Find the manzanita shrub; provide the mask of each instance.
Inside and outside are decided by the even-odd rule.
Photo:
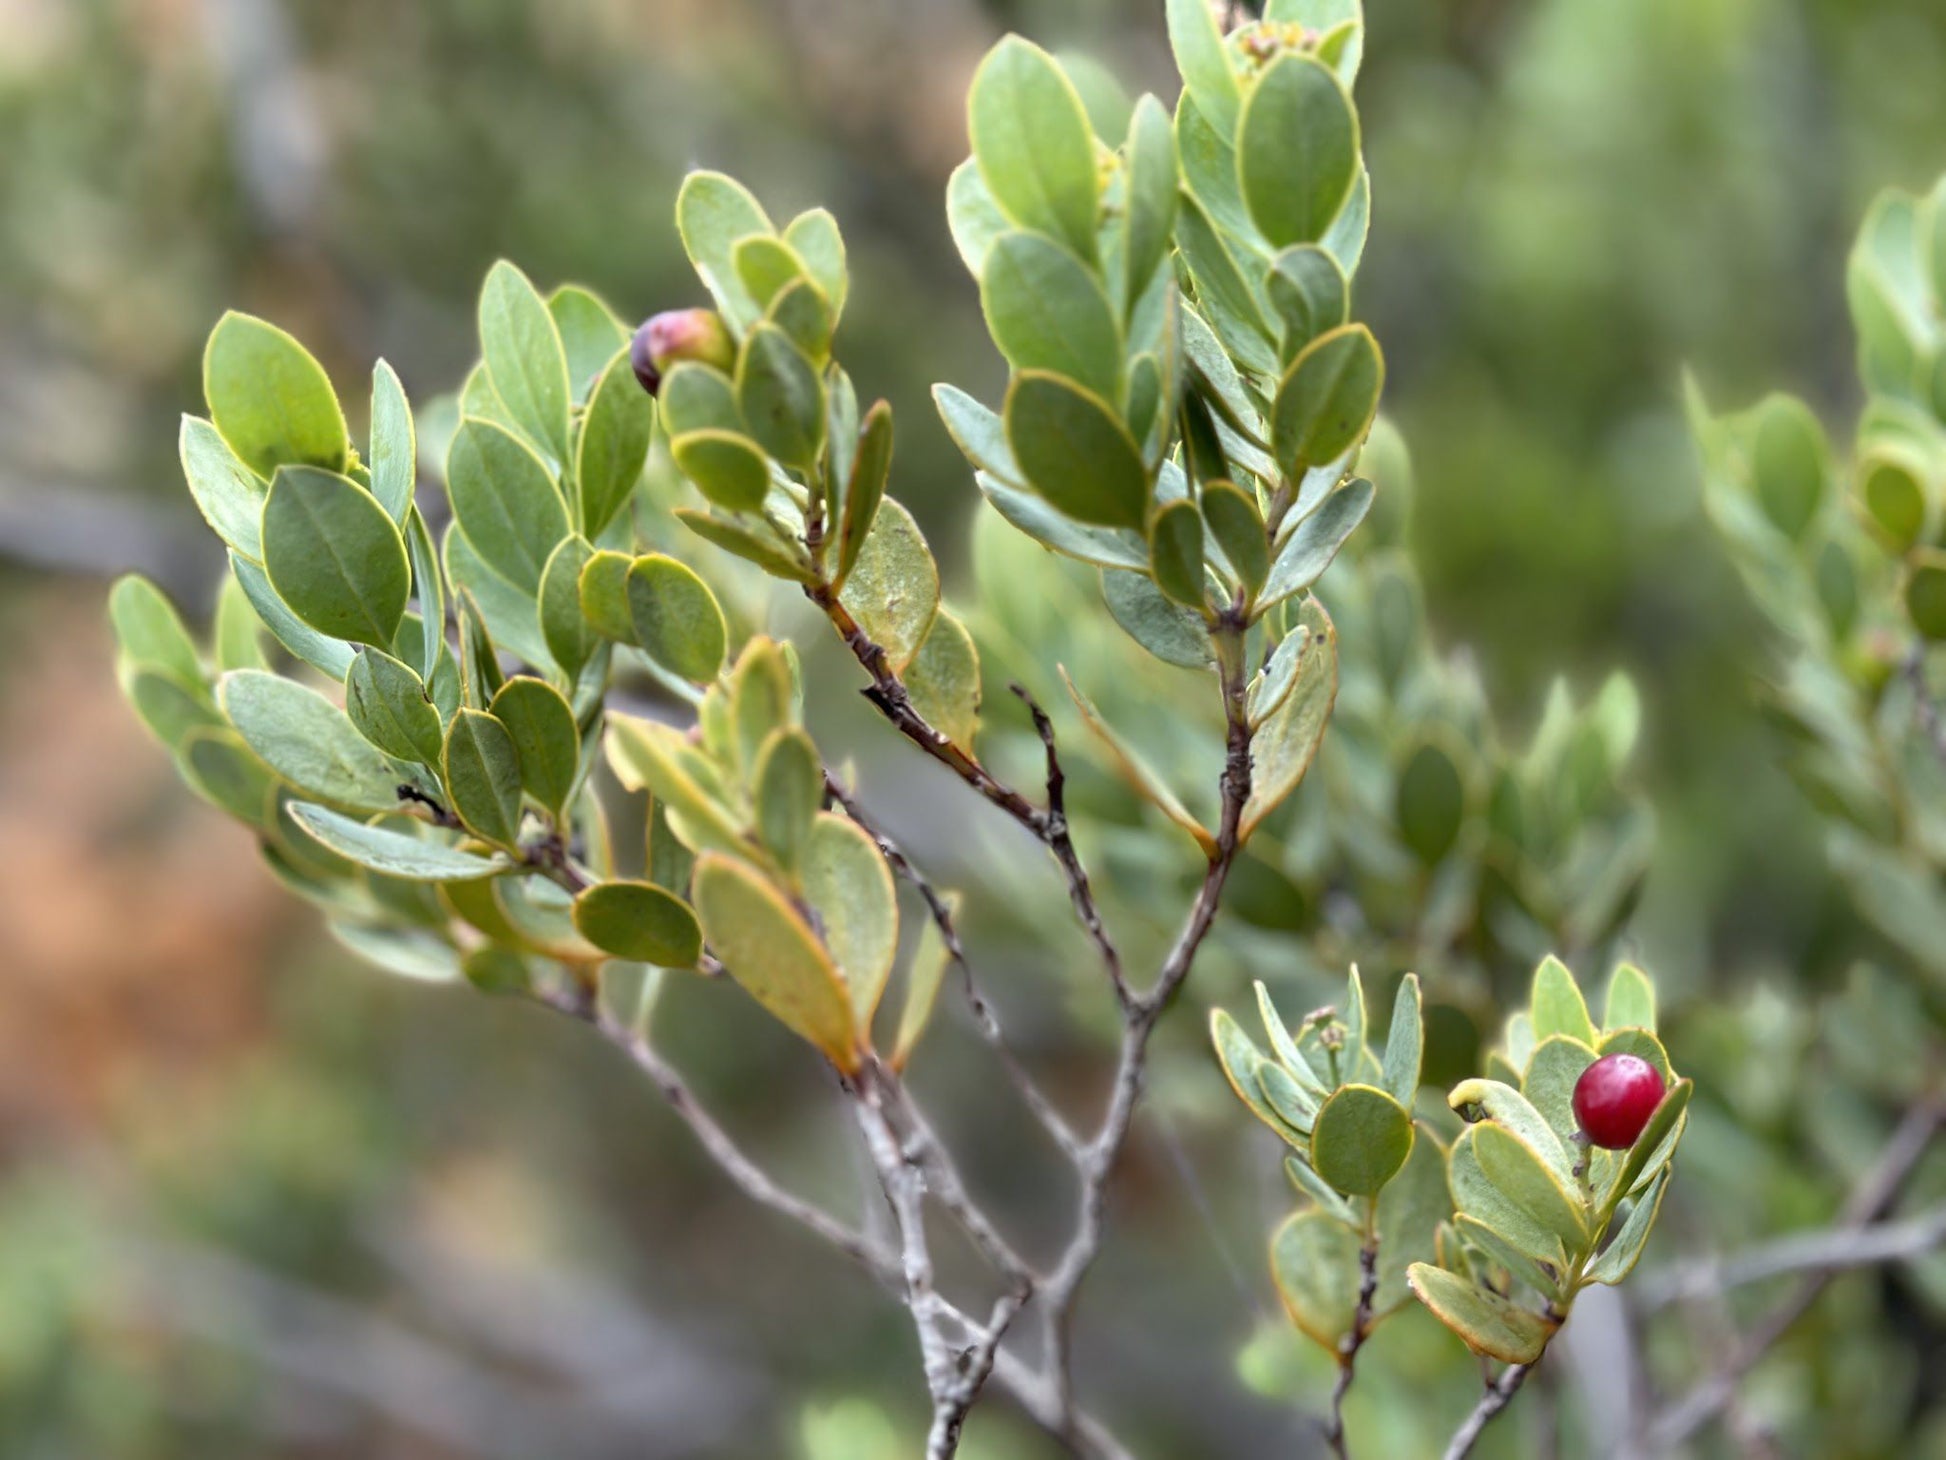
[[[454,396],[415,408],[389,365],[375,367],[361,441],[319,362],[275,324],[231,313],[207,342],[204,416],[184,418],[180,454],[192,497],[230,555],[211,633],[199,640],[151,583],[125,578],[111,596],[125,692],[197,793],[253,830],[270,871],[375,965],[551,1005],[628,1050],[733,1179],[897,1291],[912,1314],[932,1416],[926,1454],[953,1455],[968,1411],[991,1383],[1076,1454],[1131,1454],[1075,1394],[1071,1313],[1104,1237],[1107,1183],[1137,1113],[1152,1034],[1185,985],[1234,880],[1252,961],[1379,954],[1496,1021],[1508,970],[1541,963],[1481,1077],[1427,1097],[1419,980],[1400,985],[1382,1039],[1354,970],[1343,1005],[1290,1024],[1261,997],[1266,1051],[1218,1012],[1215,1049],[1238,1096],[1285,1141],[1301,1207],[1271,1242],[1275,1283],[1298,1330],[1339,1357],[1341,1402],[1368,1331],[1414,1297],[1477,1354],[1506,1364],[1453,1444],[1457,1455],[1511,1396],[1588,1285],[1625,1278],[1654,1225],[1689,1098],[1656,1037],[1653,988],[1632,966],[1612,973],[1600,1026],[1551,947],[1598,948],[1624,918],[1646,865],[1647,817],[1620,786],[1640,713],[1625,679],[1578,707],[1560,690],[1527,749],[1507,751],[1471,674],[1432,651],[1400,540],[1410,473],[1397,433],[1376,426],[1385,363],[1353,300],[1372,204],[1353,92],[1365,39],[1357,0],[1281,0],[1227,33],[1204,0],[1170,0],[1181,100],[1135,102],[1125,136],[1100,136],[1060,63],[1017,37],[991,51],[970,89],[971,158],[952,175],[947,214],[1011,380],[998,402],[941,384],[934,396],[982,497],[973,602],[948,609],[926,537],[895,496],[892,410],[864,400],[836,356],[851,280],[838,221],[821,209],[780,222],[731,177],[698,171],[676,199],[676,227],[714,308],[662,313],[637,332],[583,288],[540,290],[511,262],[493,266],[478,299],[479,359]],[[1121,1033],[1103,1114],[1078,1126],[1032,1082],[972,979],[947,893],[884,831],[806,727],[806,704],[859,686],[890,729],[1038,841],[1090,944]],[[725,976],[818,1055],[842,1091],[893,1218],[889,1242],[783,1190],[694,1101],[652,1021],[664,979]],[[1081,1185],[1072,1229],[1052,1261],[1028,1257],[979,1205],[903,1079],[955,964],[981,1033]],[[1669,1086],[1633,1141],[1589,1140],[1574,1112],[1583,1073],[1611,1055],[1638,1056]],[[963,1231],[993,1277],[987,1302],[964,1308],[937,1288],[927,1218],[935,1207]],[[1118,907],[1154,908],[1187,884],[1183,925],[1143,970],[1115,936]],[[853,662],[813,673],[790,635],[809,626]],[[1338,706],[1337,775],[1307,781]],[[1095,771],[1070,809],[1064,750]],[[995,686],[1015,689],[1025,714],[989,714]],[[1387,491],[1366,544],[1332,566]],[[900,883],[925,925],[902,938]],[[1063,744],[1049,703],[1085,733]]]

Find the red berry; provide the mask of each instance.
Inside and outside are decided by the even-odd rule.
[[[690,309],[660,312],[642,325],[631,341],[631,363],[639,382],[651,395],[658,394],[662,375],[679,362],[687,360],[699,361],[727,371],[735,366],[736,346],[720,316],[707,309]]]
[[[1654,1066],[1634,1054],[1619,1053],[1603,1057],[1587,1068],[1576,1083],[1571,1104],[1580,1128],[1594,1146],[1611,1150],[1624,1150],[1634,1145],[1666,1093],[1663,1078]]]

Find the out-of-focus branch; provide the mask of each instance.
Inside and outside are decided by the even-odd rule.
[[[1815,1303],[1832,1280],[1851,1265],[1822,1264],[1806,1268],[1795,1290],[1737,1344],[1722,1365],[1655,1418],[1646,1431],[1647,1446],[1651,1454],[1667,1453],[1680,1446],[1729,1405],[1743,1379]],[[1908,1110],[1873,1166],[1855,1188],[1830,1236],[1848,1235],[1854,1238],[1884,1216],[1946,1120],[1946,1095],[1929,1094]]]
[[[1835,1275],[1849,1269],[1911,1260],[1946,1246],[1946,1204],[1907,1219],[1854,1228],[1836,1228],[1793,1234],[1728,1257],[1696,1259],[1651,1275],[1640,1284],[1640,1302],[1649,1312],[1676,1303],[1795,1273],[1821,1270]]]
[[[1452,1437],[1444,1454],[1444,1460],[1464,1460],[1472,1451],[1486,1427],[1511,1401],[1533,1370],[1533,1365],[1510,1365],[1488,1383],[1480,1400]]]

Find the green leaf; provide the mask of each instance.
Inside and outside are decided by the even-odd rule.
[[[355,727],[373,744],[393,758],[439,767],[443,747],[443,729],[438,711],[431,702],[423,680],[409,666],[378,649],[368,648],[356,657],[346,677],[346,712]]]
[[[547,299],[548,310],[561,337],[567,361],[573,403],[584,404],[615,354],[629,345],[631,336],[609,306],[592,292],[575,284],[557,287]]]
[[[600,639],[582,611],[580,576],[594,556],[593,547],[581,536],[570,536],[559,543],[543,571],[538,601],[540,631],[554,662],[572,682],[594,654]],[[617,553],[621,561],[624,585],[628,559]],[[626,603],[625,588],[621,602]]]
[[[1203,615],[1165,598],[1149,574],[1102,570],[1100,577],[1103,599],[1116,623],[1147,651],[1164,661],[1182,668],[1201,669],[1213,662],[1214,652]]]
[[[1416,747],[1397,776],[1393,809],[1401,838],[1420,861],[1429,866],[1439,863],[1457,842],[1464,823],[1467,791],[1457,763],[1440,745],[1428,739]]]
[[[936,922],[929,918],[923,923],[906,975],[906,990],[890,1063],[895,1070],[903,1070],[929,1025],[951,958],[950,952]],[[945,894],[949,914],[957,914],[959,900],[957,894]]]
[[[217,694],[222,711],[255,754],[276,773],[302,793],[335,806],[364,811],[396,810],[400,777],[391,763],[358,732],[346,715],[317,692],[276,674],[243,669],[224,675]]]
[[[1170,787],[1145,759],[1110,726],[1090,699],[1079,690],[1062,667],[1061,677],[1086,725],[1107,751],[1116,771],[1129,786],[1191,835],[1207,853],[1215,850],[1216,839],[1183,804]]]
[[[403,618],[411,587],[410,567],[402,535],[384,507],[368,492],[345,477],[311,466],[279,467],[263,507],[264,568],[277,595],[299,619],[326,636],[382,647],[390,644]]]
[[[1356,1226],[1360,1220],[1349,1201],[1334,1190],[1311,1169],[1301,1153],[1286,1156],[1284,1167],[1287,1178],[1299,1193],[1310,1198],[1319,1211],[1349,1226]],[[1264,1061],[1259,1070],[1277,1068]],[[1418,1144],[1415,1140],[1415,1152]]]
[[[1246,806],[1241,831],[1245,838],[1294,791],[1308,770],[1322,739],[1338,692],[1336,631],[1322,605],[1308,598],[1301,609],[1301,622],[1309,631],[1296,672],[1296,681],[1282,708],[1265,720],[1257,733],[1253,749],[1255,762],[1252,795]]]
[[[1253,494],[1227,480],[1215,480],[1206,484],[1201,496],[1201,512],[1217,544],[1236,572],[1246,591],[1254,596],[1264,588],[1270,572],[1269,542],[1263,517]]]
[[[1563,1182],[1571,1180],[1574,1159],[1568,1146],[1543,1113],[1518,1090],[1503,1082],[1477,1078],[1462,1082],[1449,1092],[1448,1103],[1455,1111],[1464,1111],[1466,1107],[1478,1107],[1492,1121],[1508,1129],[1526,1141]]]
[[[1417,974],[1407,973],[1401,981],[1396,995],[1383,1058],[1384,1083],[1387,1091],[1407,1110],[1411,1109],[1418,1088],[1423,1044],[1420,983]]]
[[[624,348],[610,360],[594,385],[576,447],[575,474],[579,497],[581,532],[591,540],[599,536],[627,503],[640,478],[649,451],[654,421],[654,405],[635,377],[628,350]]]
[[[1179,499],[1163,506],[1156,514],[1150,526],[1150,567],[1155,584],[1168,599],[1187,607],[1201,610],[1206,600],[1202,518],[1194,501]]]
[[[341,681],[349,668],[356,652],[350,644],[319,633],[298,619],[277,595],[260,564],[232,551],[230,557],[231,569],[239,585],[264,625],[285,649],[329,678]]]
[[[1254,985],[1260,1019],[1276,1057],[1295,1077],[1304,1082],[1321,1098],[1329,1092],[1292,1036],[1290,1030],[1274,1003],[1266,985],[1259,979]]]
[[[1364,324],[1350,324],[1323,333],[1297,354],[1281,379],[1272,408],[1272,443],[1279,467],[1293,480],[1308,470],[1335,461],[1365,437],[1375,417],[1384,379],[1384,364],[1376,342]]]
[[[440,658],[446,655],[446,594],[440,559],[423,516],[415,508],[408,513],[405,535],[420,619],[420,670],[422,677],[429,679],[436,675]]]
[[[463,955],[461,962],[462,971],[467,980],[482,993],[501,996],[525,995],[533,988],[534,972],[529,960],[524,955],[509,948],[485,944],[470,950]]]
[[[751,867],[711,851],[699,857],[695,879],[695,905],[708,942],[737,982],[779,1021],[822,1051],[842,1072],[855,1072],[861,1060],[853,1007],[846,986],[817,938],[784,898]]]
[[[784,229],[784,239],[804,262],[818,287],[829,302],[834,319],[842,314],[848,297],[848,275],[846,249],[838,223],[828,209],[818,208],[799,214]]]
[[[835,326],[835,321],[829,302],[815,283],[808,279],[801,279],[779,293],[765,317],[766,322],[781,330],[815,366],[822,367],[829,364]]]
[[[1455,1140],[1448,1159],[1449,1182],[1457,1210],[1479,1220],[1527,1255],[1552,1267],[1557,1272],[1565,1271],[1565,1255],[1560,1238],[1498,1188],[1487,1175],[1477,1153],[1477,1136],[1486,1126],[1476,1125],[1465,1128]]]
[[[673,437],[670,448],[680,470],[709,501],[732,511],[760,511],[771,486],[767,460],[754,442],[737,432],[705,429]]]
[[[768,311],[776,298],[795,283],[810,280],[808,267],[791,246],[773,234],[766,232],[739,239],[732,245],[732,264],[740,281],[760,310]]]
[[[1475,1352],[1511,1364],[1528,1364],[1539,1358],[1558,1326],[1554,1323],[1456,1275],[1422,1262],[1410,1267],[1407,1280],[1415,1296]]]
[[[1270,1249],[1272,1273],[1287,1314],[1299,1330],[1335,1356],[1354,1323],[1362,1280],[1359,1236],[1355,1230],[1321,1210],[1301,1212],[1287,1220],[1273,1236]]]
[[[216,595],[216,622],[210,631],[210,651],[216,660],[216,670],[269,670],[270,663],[263,653],[263,623],[234,575],[226,572],[222,586]]]
[[[631,609],[628,581],[635,560],[625,553],[602,550],[592,554],[581,568],[577,583],[580,609],[585,621],[598,634],[615,642],[638,645]]]
[[[1285,636],[1277,645],[1266,664],[1250,685],[1247,700],[1248,720],[1254,732],[1287,702],[1297,682],[1299,669],[1303,662],[1303,652],[1309,642],[1309,630],[1300,626]]]
[[[648,789],[659,804],[680,816],[688,844],[747,855],[751,847],[713,787],[698,779],[684,734],[673,727],[611,713],[605,747],[616,776],[629,790]]]
[[[1656,1220],[1671,1174],[1665,1169],[1636,1201],[1627,1218],[1608,1246],[1587,1271],[1588,1280],[1613,1286],[1625,1279],[1637,1264]]]
[[[842,814],[821,811],[813,819],[801,873],[805,896],[816,915],[826,945],[850,991],[857,1027],[868,1030],[896,958],[899,925],[896,892],[891,872],[872,837]]]
[[[282,465],[311,465],[335,472],[343,470],[349,457],[349,437],[342,411],[324,369],[291,335],[261,319],[231,311],[222,317],[208,339],[203,362],[204,392],[215,427],[245,465],[266,480]]]
[[[980,173],[977,161],[969,156],[950,176],[947,197],[948,224],[956,246],[968,270],[977,280],[984,271],[986,253],[993,240],[1014,227],[1012,221],[1000,210]]]
[[[1922,547],[1913,553],[1904,588],[1903,598],[1907,614],[1918,633],[1926,640],[1936,642],[1946,639],[1946,552]]]
[[[886,491],[894,450],[894,427],[890,404],[882,400],[875,402],[859,429],[856,448],[843,484],[837,512],[838,563],[833,582],[841,588],[854,569],[873,526]]]
[[[751,436],[778,461],[802,471],[813,471],[823,448],[826,417],[823,387],[816,370],[795,343],[778,326],[760,323],[746,338],[737,365],[735,392],[743,420]]]
[[[133,572],[118,579],[109,594],[109,614],[122,655],[138,666],[172,676],[188,690],[204,691],[205,675],[197,649],[172,603],[152,581]]]
[[[189,731],[177,745],[178,767],[190,788],[216,807],[248,825],[263,827],[271,813],[275,777],[227,725],[213,725]]]
[[[463,419],[450,445],[447,463],[448,490],[456,522],[469,543],[485,564],[531,599],[538,595],[542,573],[553,550],[571,531],[567,510],[547,465],[529,446],[504,428],[487,420]]]
[[[361,866],[390,877],[423,882],[455,882],[491,877],[507,869],[507,862],[478,856],[441,841],[353,818],[323,807],[299,802],[290,806],[292,820],[326,849]]]
[[[689,258],[720,309],[740,333],[754,323],[761,312],[735,272],[734,244],[750,235],[775,231],[766,213],[746,188],[719,172],[701,171],[688,174],[677,197],[677,226]]]
[[[1346,994],[1339,1017],[1345,1029],[1342,1062],[1348,1081],[1355,1080],[1364,1063],[1363,1057],[1367,1035],[1367,1006],[1362,977],[1357,965],[1353,963],[1348,972]],[[1377,1056],[1373,1055],[1372,1068],[1377,1070]]]
[[[1535,1038],[1540,1041],[1552,1034],[1565,1034],[1591,1047],[1596,1043],[1596,1033],[1585,1003],[1572,974],[1558,958],[1550,955],[1538,965],[1532,981],[1530,1008]]]
[[[1145,95],[1136,103],[1128,133],[1125,167],[1126,179],[1123,310],[1130,315],[1169,250],[1177,213],[1179,186],[1174,131],[1169,113],[1154,97]]]
[[[911,663],[930,631],[939,607],[940,583],[937,565],[915,520],[903,505],[889,498],[882,504],[839,599],[869,637],[884,649],[893,671],[902,672]]]
[[[1265,1060],[1259,1063],[1256,1070],[1257,1084],[1265,1098],[1283,1121],[1297,1131],[1310,1133],[1315,1125],[1321,1102],[1315,1093],[1299,1081],[1283,1066],[1275,1061]]]
[[[1632,1191],[1643,1175],[1673,1153],[1673,1142],[1679,1139],[1679,1127],[1693,1092],[1693,1081],[1684,1078],[1671,1086],[1624,1160],[1612,1190],[1625,1194]]]
[[[1187,91],[1218,132],[1227,137],[1235,133],[1240,112],[1240,88],[1229,62],[1222,33],[1212,7],[1204,0],[1167,0],[1167,20],[1170,42]]]
[[[1148,545],[1144,538],[1129,530],[1090,527],[1075,523],[1032,492],[1009,485],[982,471],[974,478],[982,494],[1004,520],[1044,547],[1089,565],[1146,573],[1148,566]]]
[[[1084,262],[1094,260],[1099,179],[1092,128],[1080,97],[1052,57],[1020,37],[1009,36],[988,53],[973,79],[969,101],[971,143],[981,176],[1000,210],[1021,227],[1037,230],[1066,243]]]
[[[1521,1091],[1527,1101],[1546,1121],[1566,1152],[1579,1127],[1572,1108],[1572,1097],[1575,1084],[1597,1057],[1595,1050],[1571,1037],[1557,1034],[1541,1040],[1530,1057],[1521,1081]]]
[[[1363,1084],[1343,1084],[1320,1108],[1312,1133],[1311,1164],[1318,1174],[1335,1189],[1348,1195],[1373,1195],[1401,1169],[1413,1145],[1413,1124],[1407,1109],[1385,1091]]]
[[[697,683],[709,683],[721,671],[727,652],[727,624],[714,594],[695,572],[675,559],[660,553],[637,557],[628,571],[626,593],[635,639],[653,659],[674,674]]]
[[[611,956],[664,968],[688,969],[696,966],[702,951],[702,932],[695,913],[684,901],[663,889],[643,881],[619,880],[600,883],[576,895],[572,912],[574,926],[587,941]]]
[[[372,493],[396,523],[402,526],[413,501],[417,459],[416,433],[410,406],[398,375],[382,358],[375,367],[370,412],[370,449],[366,464],[370,472]]]
[[[569,418],[571,394],[565,345],[547,305],[526,276],[514,265],[502,259],[489,270],[478,304],[478,325],[483,358],[494,390],[516,424],[537,444],[548,450],[558,464],[570,462]],[[545,544],[550,551],[557,538]]]
[[[1177,244],[1195,285],[1197,300],[1226,353],[1242,368],[1258,375],[1275,375],[1277,367],[1276,335],[1231,245],[1194,201],[1185,201],[1178,217]]]
[[[1258,1081],[1258,1069],[1265,1062],[1262,1052],[1225,1010],[1217,1009],[1211,1013],[1210,1034],[1219,1064],[1234,1093],[1260,1120],[1289,1144],[1300,1149],[1307,1149],[1304,1133],[1288,1124],[1266,1098]]]
[[[1278,551],[1259,602],[1260,609],[1276,605],[1314,584],[1323,574],[1351,534],[1364,519],[1372,506],[1376,488],[1364,478],[1355,478],[1335,490],[1291,530]]]
[[[1349,199],[1359,168],[1359,123],[1350,99],[1332,70],[1311,56],[1287,52],[1260,75],[1242,105],[1238,133],[1239,175],[1244,198],[1259,229],[1274,249],[1322,239]]]
[[[822,808],[825,789],[823,766],[815,745],[801,729],[780,725],[757,750],[750,778],[759,834],[763,842],[785,869],[796,869],[814,820]]]
[[[808,585],[816,582],[816,577],[801,549],[795,544],[786,545],[766,524],[761,528],[714,516],[708,512],[687,508],[676,508],[672,514],[693,532],[716,547],[757,565],[772,576]]]
[[[903,673],[908,693],[913,706],[932,726],[960,746],[971,751],[978,728],[982,689],[978,653],[973,636],[956,617],[942,607],[937,613],[923,643]]]
[[[123,693],[151,733],[172,752],[179,752],[189,735],[221,724],[205,698],[171,675],[139,667],[125,659],[117,667],[117,678]]]
[[[507,848],[517,847],[521,816],[521,781],[518,751],[507,729],[489,713],[465,707],[457,712],[448,728],[443,757],[443,777],[455,811],[470,829],[486,840]]]
[[[1606,994],[1603,1023],[1605,1032],[1624,1028],[1639,1028],[1655,1032],[1657,1016],[1657,998],[1653,983],[1639,967],[1628,963],[1618,964],[1611,975]]]
[[[697,431],[714,430],[742,434],[742,417],[736,401],[735,384],[729,375],[711,365],[696,361],[682,361],[675,364],[663,378],[658,399],[663,427],[672,438]]]
[[[1283,328],[1279,359],[1287,366],[1315,338],[1346,323],[1349,317],[1349,285],[1343,268],[1330,253],[1312,244],[1299,244],[1280,253],[1273,259],[1267,281],[1267,294]]]
[[[1473,1127],[1474,1147],[1482,1172],[1512,1202],[1536,1222],[1562,1239],[1571,1251],[1579,1251],[1589,1238],[1584,1205],[1570,1188],[1571,1177],[1564,1179],[1544,1158],[1536,1144],[1515,1134],[1508,1126],[1493,1120]],[[1546,1134],[1549,1143],[1557,1143],[1550,1129]]]
[[[545,664],[548,658],[545,644],[540,637],[535,596],[523,592],[483,562],[457,523],[448,526],[444,547],[448,576],[455,590],[454,616],[459,626],[462,671],[480,670],[480,680],[490,696],[504,677],[492,650],[503,647],[530,664]],[[471,672],[461,675],[464,682],[473,683]]]
[[[1901,454],[1878,450],[1865,455],[1858,468],[1860,499],[1894,551],[1903,553],[1915,544],[1925,532],[1933,509],[1918,465]]]
[[[1454,1227],[1464,1240],[1483,1253],[1486,1261],[1506,1270],[1514,1279],[1525,1283],[1546,1299],[1556,1302],[1565,1296],[1562,1290],[1563,1273],[1558,1269],[1526,1253],[1496,1230],[1470,1215],[1460,1214],[1454,1220]]]
[[[266,483],[241,462],[215,426],[205,420],[184,414],[179,433],[179,455],[190,493],[205,521],[229,547],[248,558],[262,560],[261,521]]]
[[[538,678],[522,675],[508,679],[491,700],[490,714],[505,728],[515,747],[520,784],[560,822],[577,787],[581,752],[580,733],[567,700],[553,686]]]
[[[1800,541],[1821,506],[1827,477],[1827,445],[1822,425],[1801,400],[1775,393],[1757,407],[1751,462],[1758,500],[1773,524],[1793,541]]]
[[[1014,377],[1005,405],[1006,434],[1026,482],[1056,509],[1079,522],[1141,531],[1145,526],[1150,490],[1149,474],[1137,445],[1116,413],[1100,398],[1061,376],[1024,370]]]
[[[1040,233],[1015,231],[997,238],[987,252],[981,280],[982,304],[991,334],[1004,357],[1017,369],[1046,371],[1063,376],[1106,400],[1120,399],[1125,345],[1116,312],[1097,277],[1069,251]]]
[[[1418,1122],[1412,1149],[1404,1166],[1380,1193],[1376,1201],[1375,1224],[1378,1240],[1378,1282],[1374,1299],[1374,1313],[1382,1318],[1410,1300],[1405,1275],[1413,1262],[1433,1260],[1437,1251],[1439,1226],[1452,1216],[1452,1203],[1448,1187],[1446,1154],[1430,1127]]]

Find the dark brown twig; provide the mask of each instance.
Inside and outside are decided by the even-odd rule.
[[[1353,1382],[1357,1355],[1369,1336],[1378,1282],[1376,1234],[1369,1232],[1360,1252],[1361,1284],[1351,1326],[1339,1343],[1338,1356],[1339,1368],[1324,1429],[1326,1441],[1339,1460],[1350,1460],[1343,1415],[1343,1406]]]

